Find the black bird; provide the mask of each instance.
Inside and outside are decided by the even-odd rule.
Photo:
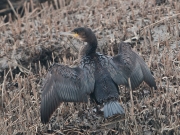
[[[75,29],[70,33],[67,34],[79,39],[88,43],[80,49],[79,57],[80,61],[78,66],[74,67],[69,67],[65,65],[58,64],[54,64],[49,70],[46,77],[44,85],[42,89],[41,108],[41,119],[42,123],[46,123],[49,121],[50,117],[55,110],[61,102],[88,102],[88,94],[99,104],[104,104],[104,117],[106,118],[114,115],[115,114],[123,114],[124,111],[119,102],[119,92],[118,85],[124,85],[128,87],[128,77],[131,81],[132,89],[134,89],[140,85],[144,80],[150,87],[154,87],[156,90],[156,84],[154,79],[149,69],[142,58],[132,51],[130,45],[126,43],[122,42],[119,45],[119,53],[114,57],[106,56],[96,52],[97,45],[98,45],[96,37],[92,30],[88,28],[81,27]]]

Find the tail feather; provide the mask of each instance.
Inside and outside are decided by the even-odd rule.
[[[116,114],[124,114],[124,110],[121,106],[118,101],[109,101],[111,102],[107,102],[104,106],[104,116],[105,118],[110,117]]]

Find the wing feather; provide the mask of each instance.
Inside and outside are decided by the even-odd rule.
[[[107,63],[106,66],[112,77],[113,81],[119,85],[124,85],[128,87],[128,78],[130,78],[131,82],[132,89],[134,89],[137,87],[144,81],[151,87],[157,88],[156,85],[155,80],[150,71],[150,70],[142,58],[137,54],[133,51],[131,49],[130,45],[126,43],[122,42],[119,45],[119,54],[113,57],[107,57],[107,60],[110,61],[105,63]]]
[[[109,72],[111,76],[111,77],[116,84],[121,85],[126,85],[127,81],[128,78],[126,74],[124,74],[121,65],[118,64],[119,60],[120,60],[119,57],[115,56],[116,57],[106,57],[106,62],[104,64]]]
[[[157,88],[154,77],[153,77],[151,72],[147,65],[146,64],[142,57],[139,57],[138,62],[140,63],[142,72],[143,72],[144,81],[151,87],[154,87],[156,90]],[[138,53],[132,52],[135,53],[135,54],[138,58],[138,54],[136,54]]]
[[[42,90],[41,107],[41,119],[42,123],[47,123],[52,113],[54,112],[61,102],[65,101],[66,102],[87,102],[88,96],[91,92],[93,92],[94,83],[95,83],[93,74],[92,72],[94,71],[88,71],[94,69],[90,68],[86,68],[89,66],[87,65],[82,68],[78,67],[73,68],[63,65],[56,64],[52,66],[47,74]]]

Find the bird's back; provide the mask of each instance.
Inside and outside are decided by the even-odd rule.
[[[94,95],[95,99],[98,103],[101,103],[106,102],[110,100],[117,100],[119,96],[119,92],[117,84],[115,84],[111,77],[110,73],[109,72],[104,65],[107,61],[107,58],[105,56],[98,53],[93,58],[95,65],[95,70],[94,75],[95,79],[95,83],[93,95]]]

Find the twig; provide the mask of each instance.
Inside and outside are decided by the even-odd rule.
[[[18,18],[18,15],[14,9],[13,5],[12,4],[9,0],[7,0],[8,2],[8,3],[13,11],[16,17]]]
[[[0,28],[7,25],[10,25],[9,22],[7,23],[3,23],[1,26],[0,24]]]
[[[175,14],[171,16],[169,16],[156,22],[144,27],[145,28],[143,28],[139,31],[144,31],[145,29],[153,26],[164,21],[165,20],[167,20],[178,16],[179,14],[180,16],[180,13],[176,14]]]
[[[121,120],[112,121],[114,122],[109,122],[104,124],[100,124],[101,127],[104,127],[112,124],[116,124],[115,123],[124,121],[126,119],[119,119]]]
[[[2,108],[3,106],[3,98],[4,100],[3,95],[4,97],[3,93],[4,95],[5,83],[6,79],[10,71],[10,68],[4,77],[4,79],[2,85]],[[5,69],[4,72],[5,74]]]
[[[30,70],[27,69],[21,65],[17,63],[12,61],[12,60],[8,58],[8,60],[15,64],[17,67],[18,65],[18,69],[19,68],[21,72],[26,73],[30,73]]]
[[[128,81],[130,92],[131,106],[131,110],[130,108],[131,112],[130,110],[131,114],[131,116],[134,121],[135,119],[133,114],[134,112],[134,107],[133,96],[132,92],[131,81],[129,77],[128,80]]]
[[[10,12],[11,10],[11,8],[7,8],[9,9],[4,9],[0,10],[0,14],[6,12]]]
[[[19,92],[18,94],[14,95],[13,100],[12,98],[6,106],[6,108],[10,106],[8,105],[12,105],[11,104],[21,93],[24,89],[23,87]],[[12,111],[13,111],[13,110],[12,109]]]

